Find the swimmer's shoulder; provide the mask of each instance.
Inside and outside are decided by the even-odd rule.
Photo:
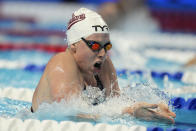
[[[70,53],[69,51],[64,51],[66,52],[61,52],[54,55],[49,61],[46,67],[47,68],[50,70],[55,69],[53,68],[59,67],[63,69],[64,71],[69,70],[67,71],[71,70],[74,71],[72,70],[76,70],[77,66],[76,67],[76,63],[73,57]]]

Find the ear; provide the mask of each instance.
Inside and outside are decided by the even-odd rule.
[[[72,44],[71,46],[70,44],[70,48],[73,53],[76,53],[76,44]]]

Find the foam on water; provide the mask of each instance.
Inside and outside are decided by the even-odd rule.
[[[80,114],[98,114],[100,117],[96,120],[91,120],[89,121],[94,124],[96,123],[103,122],[113,124],[119,124],[131,125],[139,123],[132,117],[125,115],[121,115],[122,111],[124,108],[132,105],[136,102],[141,102],[158,103],[163,102],[168,103],[169,97],[164,91],[162,91],[151,84],[146,82],[142,83],[133,82],[131,83],[124,84],[123,87],[121,85],[121,93],[120,97],[107,98],[106,101],[95,106],[87,104],[87,102],[83,100],[84,99],[80,97],[76,99],[76,98],[68,102],[64,100],[63,100],[59,103],[54,102],[50,104],[46,103],[41,104],[36,112],[32,114],[30,111],[30,106],[26,106],[26,108],[22,107],[20,111],[16,110],[14,118],[15,117],[25,120],[26,119],[32,118],[34,119],[45,120],[49,119],[59,121],[57,122],[70,120],[73,121],[88,121],[90,120],[84,119],[78,119],[77,115]],[[124,79],[120,80],[118,81],[124,81],[122,80]]]

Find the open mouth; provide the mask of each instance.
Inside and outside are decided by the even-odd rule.
[[[94,67],[98,69],[101,69],[101,63],[98,63],[98,62],[94,64]]]

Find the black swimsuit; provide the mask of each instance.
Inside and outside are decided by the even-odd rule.
[[[100,80],[98,75],[94,75],[95,78],[97,83],[97,87],[101,90],[99,91],[103,91],[104,87],[101,81],[102,80]],[[101,102],[98,100],[96,102],[90,103],[93,105],[97,105]],[[84,87],[84,90],[86,90],[86,84]]]
[[[30,109],[33,114],[34,112],[32,107],[31,105],[31,109]]]
[[[103,85],[98,76],[99,75],[95,75],[95,78],[97,82],[97,87],[102,91],[104,89]]]

